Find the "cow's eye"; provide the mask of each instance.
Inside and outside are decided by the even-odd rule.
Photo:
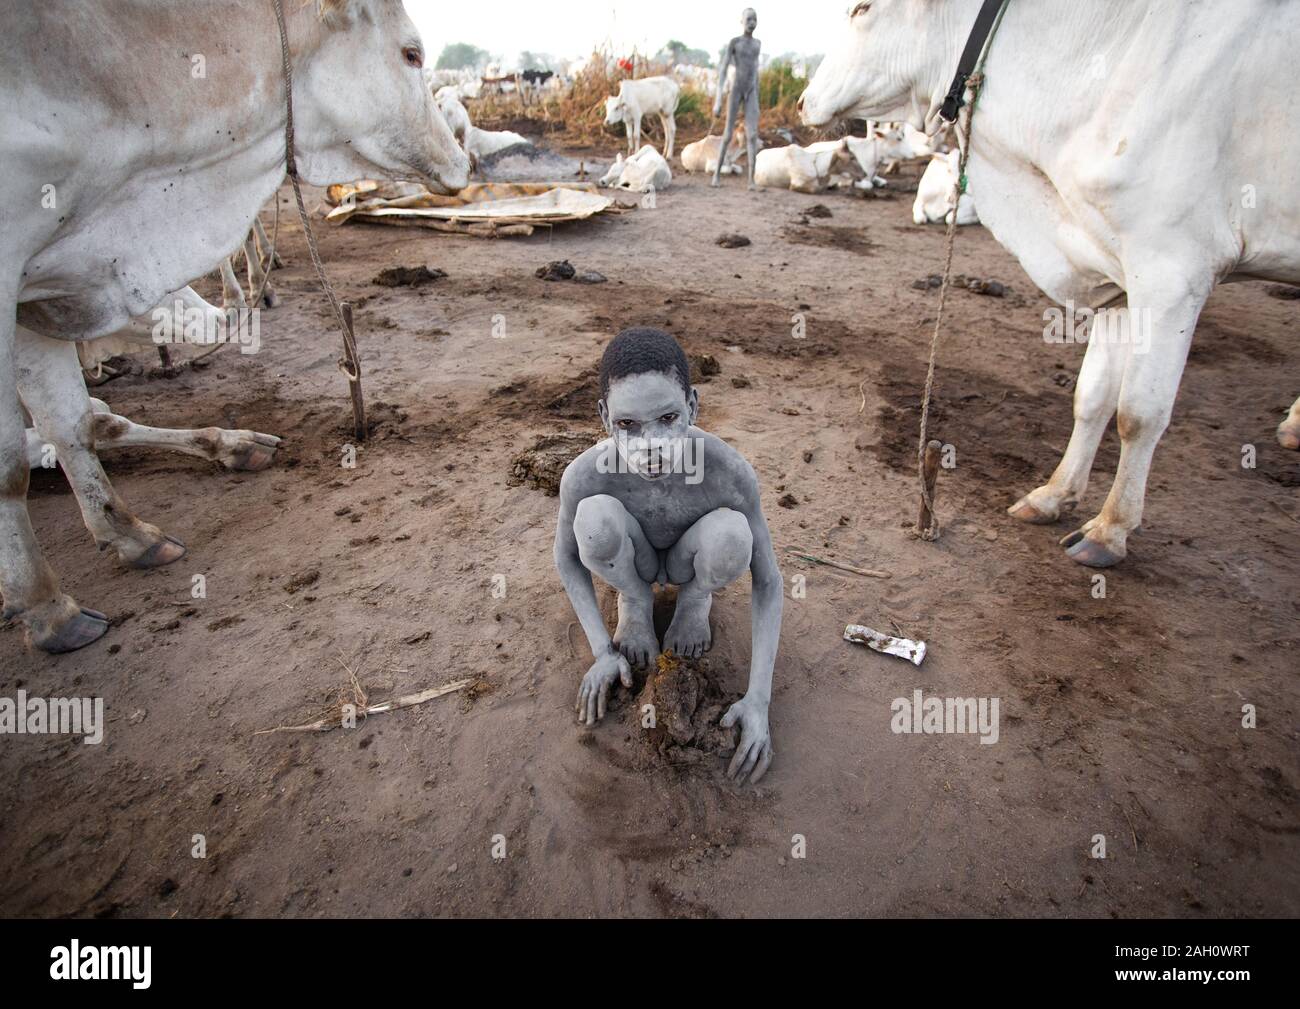
[[[871,2],[867,1],[868,2],[860,2],[851,10],[850,15],[851,19],[856,17],[860,14],[866,13],[871,8]]]
[[[403,56],[408,65],[418,69],[423,67],[423,57],[419,47],[409,46],[403,49]]]

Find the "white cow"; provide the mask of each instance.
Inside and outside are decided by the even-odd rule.
[[[718,160],[724,138],[716,135],[711,135],[683,147],[680,157],[683,168],[689,173],[700,173],[713,174],[717,168]],[[743,157],[747,157],[746,134],[745,127],[741,123],[735,130],[721,174],[739,174],[741,170],[736,161]]]
[[[531,144],[527,138],[512,131],[487,131],[473,125],[467,110],[460,100],[456,88],[447,85],[436,92],[434,101],[475,168],[483,159],[514,146]]]
[[[645,145],[633,156],[625,159],[620,153],[611,167],[599,184],[605,187],[625,189],[638,192],[662,191],[670,186],[672,179],[671,169],[665,158],[652,145]]]
[[[656,113],[660,118],[665,134],[664,157],[673,157],[675,138],[675,115],[680,89],[677,82],[668,77],[657,76],[634,80],[620,81],[619,93],[606,99],[606,124],[612,126],[622,122],[626,130],[629,156],[640,147],[643,117]]]
[[[82,379],[74,342],[109,334],[216,265],[244,241],[260,207],[274,195],[284,176],[281,45],[269,5],[222,0],[176,0],[124,3],[117,0],[47,0],[0,8],[0,174],[16,196],[7,203],[0,258],[0,339],[0,580],[5,616],[22,619],[35,646],[55,653],[81,647],[107,631],[104,615],[82,609],[62,591],[37,542],[25,505],[29,470],[24,405],[44,442],[53,445],[96,541],[132,566],[160,566],[184,556],[182,544],[135,516],[113,490],[96,457],[94,410]],[[435,106],[421,74],[423,47],[399,0],[320,0],[319,5],[284,4],[293,57],[297,165],[309,184],[375,176],[417,179],[443,193],[467,185],[468,163]],[[137,58],[140,38],[147,38],[157,58],[142,62]],[[236,36],[241,41],[238,59],[216,59]]]
[[[838,140],[815,143],[804,147],[793,145],[760,151],[755,161],[755,183],[761,187],[788,189],[805,193],[819,193],[824,191],[841,177],[866,181],[850,148],[848,137]]]
[[[954,150],[945,155],[934,155],[920,179],[916,197],[913,204],[913,221],[919,225],[942,221],[950,224],[955,213],[958,226],[978,224],[979,219],[968,183],[968,191],[961,194],[954,211],[953,196],[958,178],[960,151]]]
[[[975,120],[967,174],[979,199],[979,217],[1048,297],[1068,306],[1097,309],[1074,400],[1075,427],[1066,452],[1050,480],[1011,507],[1012,516],[1034,523],[1054,522],[1081,502],[1103,431],[1117,411],[1122,450],[1116,477],[1100,513],[1061,542],[1073,560],[1100,568],[1125,557],[1128,537],[1142,522],[1146,484],[1154,450],[1169,421],[1199,313],[1216,283],[1241,278],[1300,284],[1300,131],[1245,129],[1273,109],[1285,116],[1294,99],[1294,40],[1300,36],[1300,4],[1255,0],[1218,4],[1163,0],[1136,4],[1123,0],[1038,0],[1010,4],[991,47]],[[900,118],[931,132],[981,0],[876,0],[853,7],[838,51],[827,57],[799,104],[806,124],[823,125],[843,117]],[[1296,444],[1300,413],[1295,407],[1278,432],[1283,444]],[[1126,307],[1110,307],[1126,293]]]

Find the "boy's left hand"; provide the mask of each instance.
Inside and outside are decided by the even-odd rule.
[[[768,705],[747,695],[730,707],[719,723],[722,728],[730,728],[739,721],[741,728],[741,738],[728,769],[728,776],[742,784],[751,771],[750,783],[757,783],[766,772],[773,756],[768,719]]]

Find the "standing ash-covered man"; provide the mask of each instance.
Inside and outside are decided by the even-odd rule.
[[[720,116],[729,65],[734,66],[735,70],[722,146],[712,183],[714,187],[720,186],[721,173],[742,103],[745,110],[745,132],[748,148],[748,184],[750,191],[755,189],[754,175],[759,143],[759,63],[761,43],[753,34],[757,25],[757,15],[754,9],[748,7],[742,14],[743,34],[732,39],[725,48],[719,70],[718,87],[713,110],[714,117]]]

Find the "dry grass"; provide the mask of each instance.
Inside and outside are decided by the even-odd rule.
[[[622,125],[606,127],[604,99],[617,93],[621,80],[671,74],[671,65],[632,53],[633,74],[620,67],[609,49],[597,49],[569,89],[560,93],[546,92],[527,98],[517,93],[488,95],[467,103],[473,121],[484,129],[507,129],[550,136],[569,147],[601,147],[620,142],[625,136]],[[796,104],[806,82],[793,77],[788,67],[778,66],[764,71],[760,84],[761,130],[770,132],[780,128],[801,131]],[[682,87],[676,117],[679,139],[678,146],[712,132],[721,132],[722,123],[712,117],[713,96],[688,83]],[[657,117],[651,117],[642,127],[655,143],[663,143]]]

